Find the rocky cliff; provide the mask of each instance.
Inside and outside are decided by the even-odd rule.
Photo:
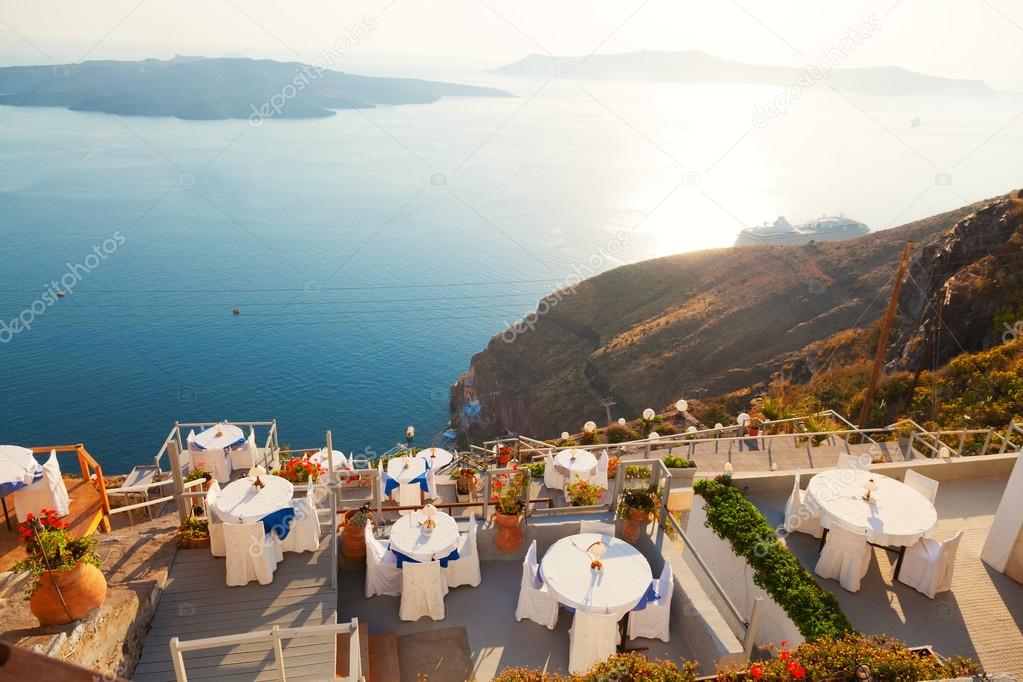
[[[881,316],[905,240],[916,243],[911,275],[900,296],[902,311],[892,354],[894,363],[915,363],[929,337],[929,313],[951,277],[944,323],[952,326],[958,343],[979,348],[995,340],[993,320],[1010,306],[1012,286],[1019,292],[1020,196],[1015,193],[850,241],[791,247],[765,246],[681,254],[617,268],[562,291],[541,305],[534,325],[496,335],[452,388],[452,414],[474,438],[509,430],[538,436],[577,431],[584,420],[606,421],[602,398],[614,399],[613,416],[634,417],[646,407],[660,408],[680,397],[713,396],[756,385],[792,366],[793,359],[846,329],[867,327]],[[958,346],[949,333],[938,337],[944,353]],[[462,409],[476,398],[480,409]]]

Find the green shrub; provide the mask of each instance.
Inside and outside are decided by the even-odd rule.
[[[647,467],[639,465],[633,465],[629,466],[626,466],[625,473],[625,479],[634,479],[649,478],[650,474],[650,469]]]
[[[637,432],[625,425],[614,423],[605,430],[607,442],[612,444],[635,440],[639,438]]]
[[[521,467],[529,470],[532,478],[537,479],[542,479],[545,471],[545,463],[541,461],[522,465]]]
[[[584,445],[595,445],[598,441],[598,436],[596,432],[582,433],[578,441]]]
[[[823,591],[794,556],[779,542],[774,529],[755,506],[736,488],[717,481],[700,480],[694,484],[694,492],[706,500],[706,524],[720,537],[728,541],[735,554],[746,559],[754,571],[754,583],[763,589],[783,608],[805,638],[810,641],[823,637],[837,638],[854,631],[833,594]]]
[[[672,455],[667,455],[662,459],[666,468],[692,468],[697,465],[693,462],[683,457]]]
[[[691,682],[695,680],[695,664],[683,660],[680,665],[670,661],[649,660],[641,654],[633,653],[617,654],[597,663],[584,673],[565,676],[522,668],[507,668],[501,671],[493,678],[493,682],[606,682],[610,680],[643,680],[651,682]]]

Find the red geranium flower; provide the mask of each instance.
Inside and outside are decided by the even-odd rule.
[[[753,664],[749,670],[749,674],[755,679],[763,679],[763,670],[761,664]]]

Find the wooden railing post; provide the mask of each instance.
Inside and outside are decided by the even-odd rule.
[[[189,502],[184,496],[184,483],[181,470],[180,457],[180,452],[176,442],[172,441],[168,443],[167,452],[172,474],[174,494],[179,516],[180,523],[184,523],[187,519],[189,515]]]
[[[169,642],[176,679],[176,682],[187,682],[187,677],[182,652],[179,646],[179,638],[175,636]]]

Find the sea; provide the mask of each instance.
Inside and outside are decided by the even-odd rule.
[[[385,451],[416,427],[416,444],[434,442],[448,422],[450,385],[488,343],[511,343],[525,333],[541,296],[622,264],[693,250],[729,247],[740,229],[784,216],[793,224],[840,212],[879,231],[1020,186],[1019,159],[1023,150],[1023,94],[1005,93],[982,99],[841,94],[823,84],[794,98],[775,87],[637,83],[508,77],[466,69],[429,70],[394,66],[369,75],[408,75],[501,88],[514,98],[448,98],[431,104],[342,111],[330,118],[200,121],[73,112],[57,108],[0,108],[0,442],[30,446],[80,442],[113,474],[151,460],[176,421],[278,420],[280,440],[294,448],[321,448],[330,429],[336,449],[369,454]]]

